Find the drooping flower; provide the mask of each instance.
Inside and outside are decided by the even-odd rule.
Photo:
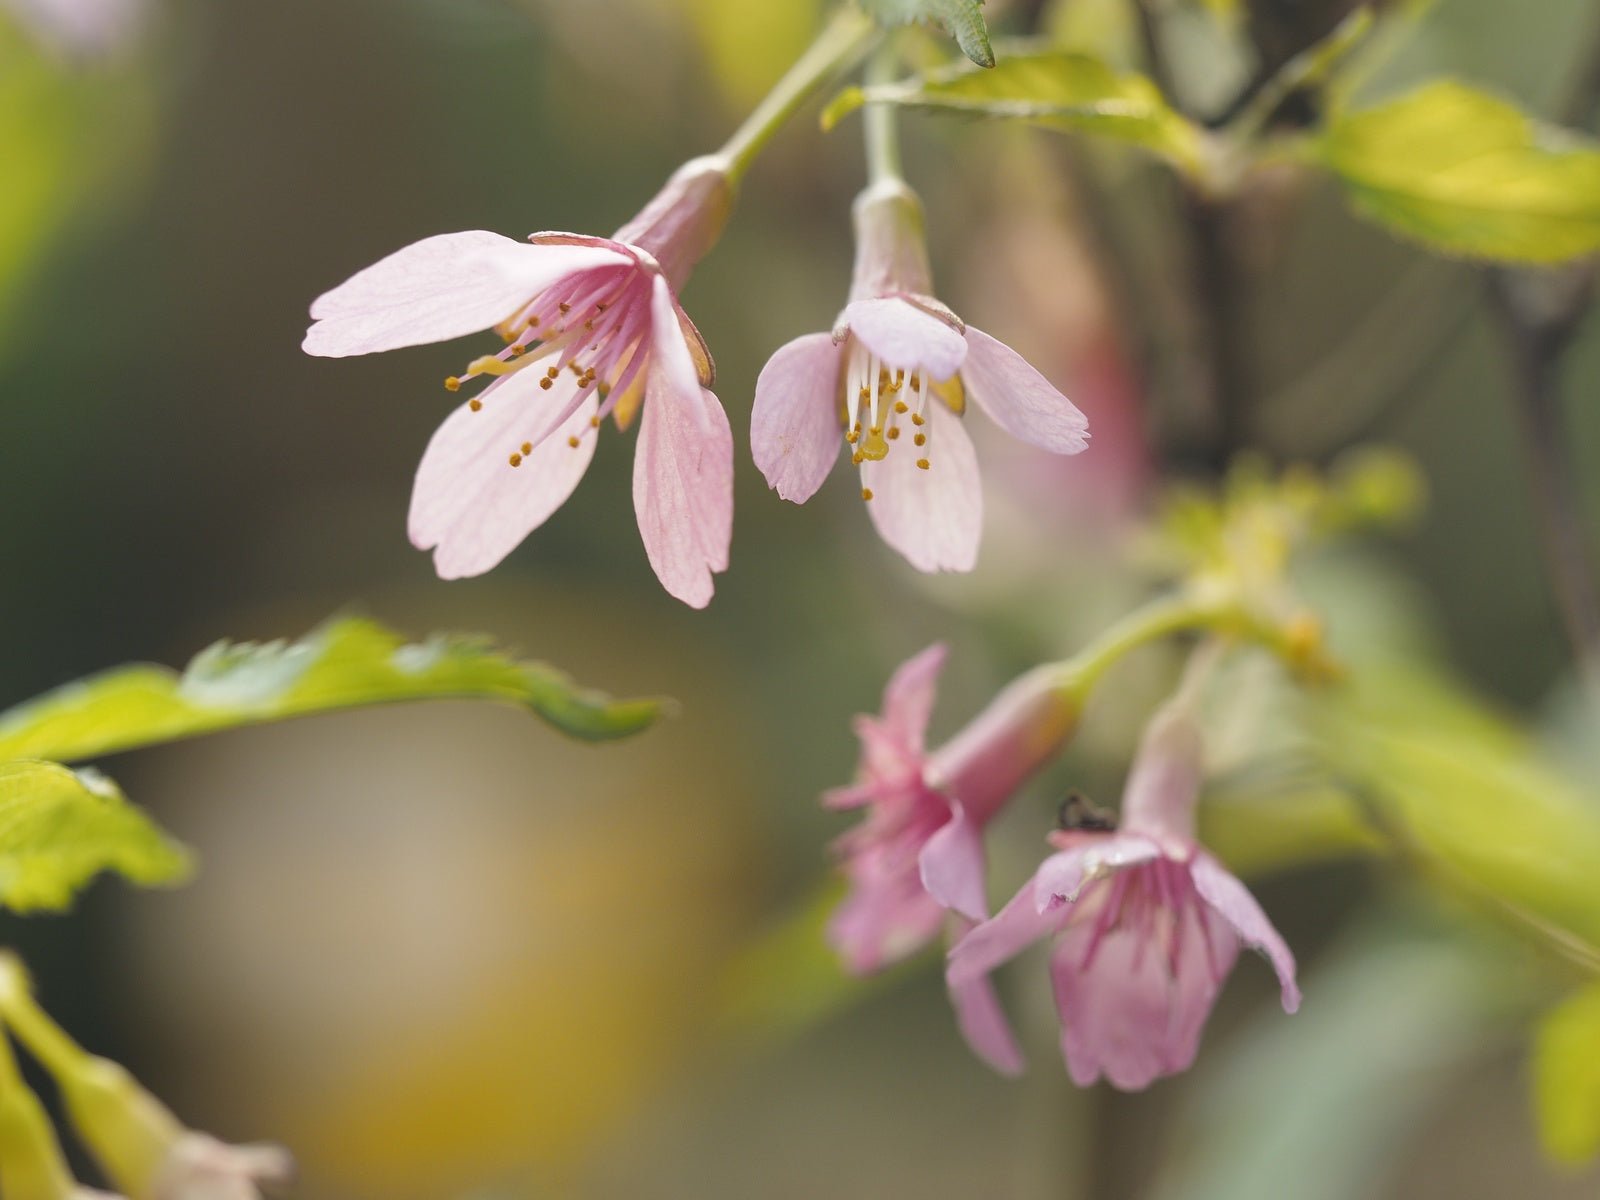
[[[1058,850],[997,916],[971,930],[951,951],[946,974],[964,1033],[977,1054],[1008,1074],[1018,1066],[1009,1028],[994,1008],[969,1003],[974,984],[1034,941],[1051,937],[1050,971],[1061,1027],[1061,1046],[1071,1078],[1086,1087],[1102,1076],[1119,1089],[1135,1090],[1192,1065],[1206,1019],[1242,945],[1264,952],[1277,973],[1284,1010],[1293,1013],[1300,1003],[1293,955],[1244,885],[1194,841],[1193,815],[1201,778],[1201,742],[1189,716],[1168,711],[1155,718],[1145,736],[1124,793],[1120,828],[1113,831],[1065,830],[1051,835]]]
[[[713,367],[708,349],[675,298],[696,262],[715,242],[731,209],[733,189],[725,161],[712,157],[686,163],[647,207],[610,239],[566,233],[540,233],[521,243],[483,230],[440,235],[410,245],[365,269],[314,302],[303,348],[313,355],[341,357],[441,341],[494,327],[506,344],[445,383],[452,391],[485,376],[492,382],[448,417],[432,438],[417,472],[409,519],[410,538],[419,549],[433,549],[437,573],[450,580],[491,570],[565,502],[590,464],[601,422],[609,415],[620,430],[641,418],[632,485],[635,509],[649,561],[668,593],[697,608],[710,602],[714,574],[727,569],[732,523],[732,437],[724,410],[712,391]]]
[[[943,747],[928,752],[924,739],[946,650],[935,644],[902,665],[886,685],[881,716],[858,716],[854,725],[862,746],[856,783],[825,793],[824,804],[835,809],[866,808],[866,820],[835,843],[852,890],[830,923],[829,937],[851,971],[866,973],[911,954],[937,937],[949,913],[972,922],[987,916],[982,828],[1026,779],[1058,751],[1076,725],[1077,704],[1035,672],[1018,679]]]
[[[810,334],[789,343],[772,356],[758,379],[751,426],[753,457],[769,483],[783,498],[801,504],[818,491],[844,444],[849,446],[874,525],[884,539],[921,571],[969,571],[975,564],[982,527],[982,496],[974,448],[962,424],[969,397],[1005,430],[1024,441],[1059,454],[1075,454],[1087,446],[1087,422],[1080,411],[1020,356],[993,337],[965,323],[931,295],[931,274],[923,237],[920,201],[898,180],[873,184],[856,199],[854,212],[858,248],[850,299],[831,333]]]

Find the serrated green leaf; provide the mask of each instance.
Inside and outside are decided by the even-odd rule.
[[[979,72],[963,64],[940,68],[904,82],[849,90],[833,100],[823,118],[828,125],[863,103],[878,102],[993,118],[1017,119],[1054,129],[1087,132],[1139,146],[1194,172],[1200,170],[1205,134],[1168,105],[1153,81],[1134,73],[1119,73],[1098,58],[1076,52],[1038,49],[1030,44],[1028,49],[1002,55],[998,67]]]
[[[477,637],[439,634],[422,643],[408,644],[397,634],[369,620],[346,618],[332,621],[296,643],[219,643],[200,653],[181,675],[163,667],[136,664],[62,687],[0,715],[0,761],[20,756],[71,761],[239,726],[341,709],[437,698],[476,698],[523,705],[565,733],[589,740],[620,738],[644,729],[662,713],[662,702],[649,699],[618,702],[575,685],[565,674],[545,664],[511,660]]]
[[[1592,984],[1569,997],[1542,1021],[1535,1036],[1533,1067],[1534,1100],[1543,1143],[1553,1158],[1579,1165],[1600,1156],[1600,984]]]
[[[954,37],[964,54],[979,67],[992,68],[996,61],[981,10],[985,0],[860,0],[863,10],[884,24],[907,24],[919,21],[935,21]]]
[[[1313,145],[1312,156],[1341,179],[1359,212],[1394,232],[1449,255],[1515,262],[1552,263],[1600,250],[1600,145],[1571,133],[1537,123],[1507,101],[1452,81],[1430,83],[1386,104],[1337,117]]]
[[[17,911],[60,910],[68,906],[76,893],[102,871],[116,871],[133,883],[152,886],[180,883],[191,869],[188,852],[167,837],[106,778],[93,771],[76,771],[52,762],[23,760],[0,763],[0,904]]]

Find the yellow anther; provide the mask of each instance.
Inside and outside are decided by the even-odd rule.
[[[550,390],[553,386],[553,380],[548,377],[540,380],[540,387],[544,390]]]
[[[921,446],[925,444],[927,439],[925,434],[919,432],[914,435],[914,445]]]
[[[901,435],[901,429],[897,426],[888,428],[887,435],[888,440],[897,440]]]
[[[450,376],[444,381],[444,385],[447,390],[454,392],[459,390],[462,381],[457,376]]]
[[[929,459],[923,458],[917,460],[916,464],[919,469],[926,470],[930,469]]]
[[[481,411],[483,405],[481,400],[475,397],[469,400],[469,407],[471,411],[476,412]]]
[[[571,304],[564,302],[559,304],[559,311],[564,315],[570,313],[571,309]]]
[[[526,354],[527,347],[520,343],[513,343],[510,348],[513,357],[521,357]]]
[[[599,428],[602,419],[597,415],[589,417],[589,426],[592,428]]]
[[[908,410],[908,405],[903,401],[896,401],[894,405],[894,411],[898,414],[905,414]]]
[[[509,457],[509,465],[514,468],[520,466],[523,460],[522,454],[516,453],[512,453]]]
[[[533,448],[531,444],[532,443],[524,442],[521,447],[521,454],[526,455],[531,454]]]
[[[914,413],[911,418],[914,425],[919,426],[924,424],[925,420],[920,413]]]
[[[863,501],[869,501],[873,499],[873,493],[870,488],[863,488],[861,493]]]
[[[852,465],[860,466],[865,460],[865,455],[859,450],[858,450],[852,454]]]
[[[576,449],[580,444],[580,438],[574,435],[575,436],[569,436],[568,441],[569,447]]]

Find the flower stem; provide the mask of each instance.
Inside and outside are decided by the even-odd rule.
[[[878,34],[876,23],[852,6],[840,10],[811,46],[791,67],[722,148],[719,154],[729,160],[729,175],[737,181],[782,125],[832,76],[849,65]]]
[[[25,970],[8,954],[0,963],[0,1016],[32,1054],[55,1075],[62,1076],[80,1067],[92,1057],[74,1042],[43,1010],[33,998]]]
[[[897,181],[903,176],[896,116],[893,105],[885,103],[867,103],[863,116],[863,136],[870,184]],[[898,69],[899,59],[891,40],[885,42],[873,55],[867,66],[865,82],[870,86],[894,82]]]

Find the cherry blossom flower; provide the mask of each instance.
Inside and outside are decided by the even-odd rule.
[[[886,685],[881,716],[859,716],[854,723],[862,748],[856,783],[827,792],[822,799],[830,809],[867,809],[866,820],[835,843],[852,890],[831,922],[829,936],[850,970],[864,974],[911,954],[935,939],[949,912],[973,922],[988,916],[981,830],[1026,778],[1057,752],[1076,724],[1077,707],[1035,672],[1016,681],[949,742],[931,753],[925,749],[925,733],[945,655],[943,645],[933,645],[901,666]]]
[[[714,368],[704,342],[675,299],[694,265],[716,240],[732,205],[732,185],[725,160],[713,157],[687,163],[644,210],[610,239],[566,233],[536,233],[524,244],[483,230],[427,237],[368,267],[315,301],[303,349],[316,356],[341,357],[441,341],[494,327],[506,345],[445,382],[452,391],[483,377],[492,381],[447,418],[432,438],[417,472],[409,519],[410,540],[420,549],[433,549],[437,572],[446,579],[477,575],[494,567],[565,502],[591,462],[600,426],[610,416],[620,430],[641,418],[633,481],[634,506],[649,561],[669,594],[702,608],[713,596],[713,574],[727,569],[732,523],[732,437],[724,410],[711,390]]]
[[[975,983],[1033,942],[1051,937],[1050,971],[1061,1025],[1061,1046],[1070,1075],[1082,1087],[1103,1076],[1118,1089],[1135,1090],[1192,1065],[1207,1016],[1243,944],[1264,953],[1277,973],[1284,1010],[1293,1013],[1300,1003],[1293,955],[1247,889],[1194,841],[1193,814],[1201,777],[1201,739],[1188,716],[1170,711],[1158,716],[1147,732],[1125,790],[1120,830],[1067,830],[1051,835],[1058,850],[997,916],[973,928],[950,952],[947,977],[963,1031],[976,1052],[1004,1073],[1020,1068],[1009,1028],[996,1006],[969,1002]]]
[[[919,200],[903,182],[892,180],[871,185],[855,203],[857,255],[850,299],[832,332],[807,335],[785,345],[768,361],[757,383],[751,433],[754,459],[771,486],[785,499],[802,504],[818,491],[844,444],[849,446],[875,528],[887,542],[922,571],[967,571],[974,567],[982,529],[982,496],[974,448],[962,424],[969,397],[1009,434],[1058,454],[1076,454],[1087,446],[1087,421],[1075,406],[1008,346],[970,326],[933,297]]]

